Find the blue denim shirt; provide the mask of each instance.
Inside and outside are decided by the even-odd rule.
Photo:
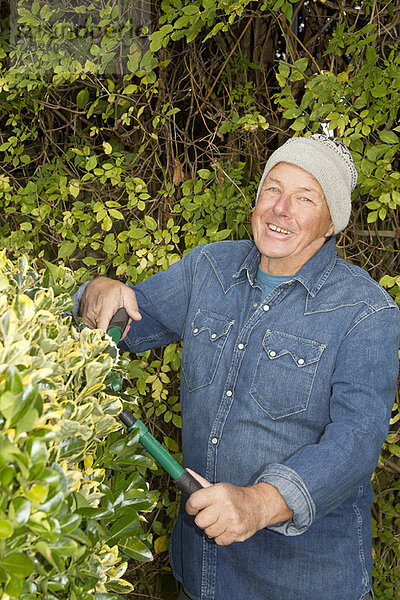
[[[143,319],[133,324],[121,348],[135,353],[183,339],[181,390],[184,464],[213,482],[225,481],[245,487],[264,480],[277,488],[294,514],[293,519],[259,531],[247,541],[224,547],[216,545],[198,529],[182,504],[171,542],[171,563],[175,577],[184,584],[185,592],[194,600],[359,600],[370,591],[372,566],[370,509],[373,496],[370,480],[387,432],[396,386],[400,324],[399,311],[390,296],[364,271],[337,258],[333,236],[290,280],[278,286],[261,303],[261,291],[255,280],[261,256],[252,241],[222,242],[198,247],[176,264],[134,288]]]

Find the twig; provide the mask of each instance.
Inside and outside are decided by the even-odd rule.
[[[223,72],[226,66],[237,47],[247,30],[249,26],[253,19],[253,17],[251,17],[242,32],[235,44],[221,68],[214,82],[210,88],[203,103],[200,108],[200,110],[203,108],[211,94],[215,86]]]

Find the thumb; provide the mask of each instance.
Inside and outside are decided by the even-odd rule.
[[[137,302],[135,293],[128,287],[129,292],[124,295],[124,308],[129,317],[129,321],[125,329],[121,338],[121,341],[125,339],[129,331],[132,320],[135,321],[139,321],[142,319],[142,315],[140,314]]]
[[[204,478],[203,477],[192,470],[188,468],[186,470],[196,479],[200,482],[203,487],[203,488],[210,487],[212,484],[209,482]]]
[[[138,306],[135,293],[129,287],[124,296],[123,300],[124,304],[124,307],[130,318],[136,321],[138,321],[142,319]]]
[[[209,500],[209,495],[210,493],[203,490],[198,490],[191,494],[186,503],[185,508],[186,512],[190,515],[195,516],[208,504]],[[191,469],[186,469],[193,477],[199,481],[203,488],[207,488],[212,486],[212,484]]]

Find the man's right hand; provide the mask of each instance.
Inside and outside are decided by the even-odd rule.
[[[110,321],[119,308],[125,308],[130,318],[129,324],[125,330],[121,339],[125,337],[128,331],[131,320],[141,320],[141,318],[134,291],[126,285],[118,281],[104,277],[99,277],[88,284],[81,299],[79,310],[84,322],[91,328],[98,328],[107,331]]]

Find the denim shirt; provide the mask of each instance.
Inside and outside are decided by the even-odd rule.
[[[121,344],[121,349],[136,353],[183,339],[181,390],[183,463],[214,483],[224,481],[244,487],[263,481],[276,487],[295,514],[292,519],[261,530],[244,542],[219,547],[201,531],[181,505],[171,542],[171,564],[175,577],[183,583],[186,593],[194,600],[359,600],[371,590],[372,559],[370,506],[374,497],[370,481],[387,431],[396,388],[400,323],[399,311],[392,299],[366,272],[337,257],[334,236],[288,281],[275,288],[263,301],[255,279],[261,256],[252,241],[220,242],[198,247],[173,266],[134,287],[143,321],[133,323],[127,338]]]

